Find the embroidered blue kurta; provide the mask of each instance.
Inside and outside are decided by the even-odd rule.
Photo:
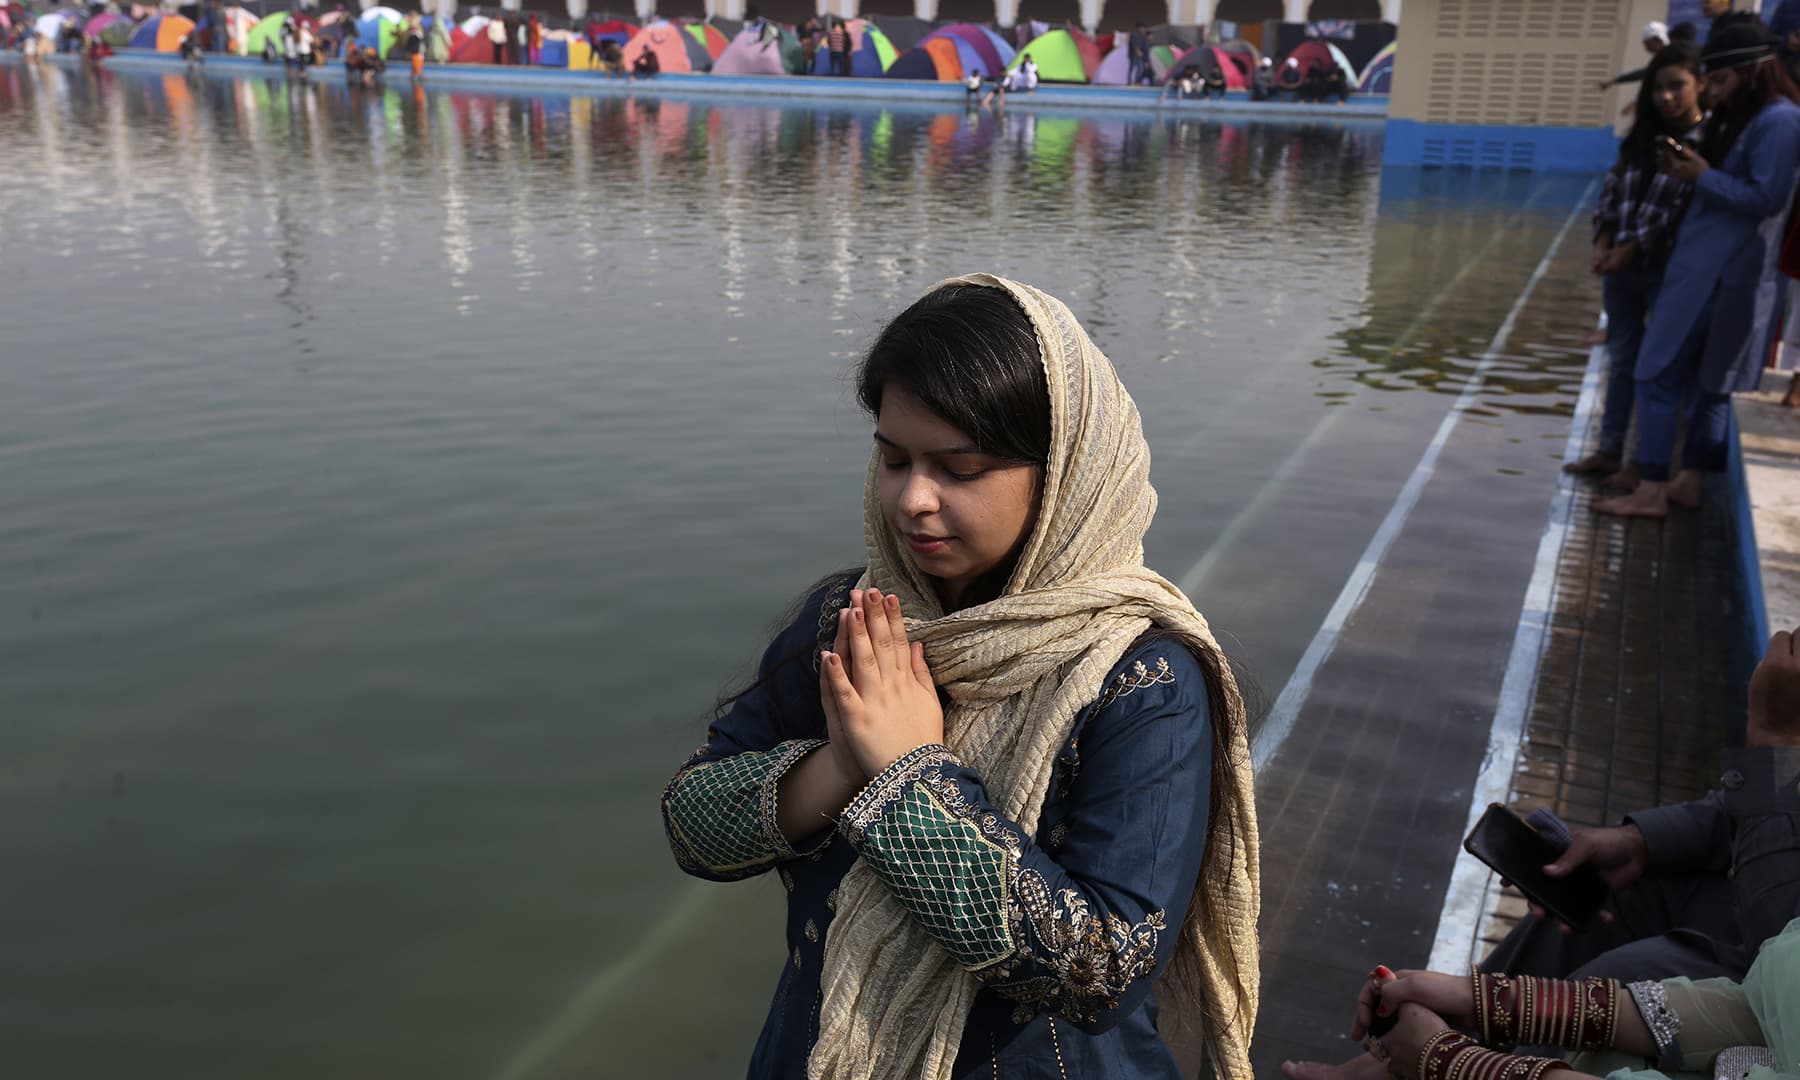
[[[889,767],[832,823],[796,847],[785,841],[776,824],[776,786],[789,767],[824,744],[825,721],[818,690],[818,650],[830,645],[852,578],[843,578],[814,593],[763,656],[758,685],[711,726],[706,743],[680,768],[663,795],[663,818],[673,852],[684,871],[712,880],[731,881],[775,870],[787,892],[786,960],[747,1074],[754,1080],[799,1080],[818,1033],[823,960],[842,878],[857,858],[865,859],[914,919],[984,984],[971,1010],[953,1072],[959,1078],[1171,1078],[1180,1074],[1156,1027],[1155,984],[1175,949],[1199,873],[1207,832],[1212,748],[1205,676],[1197,660],[1177,641],[1152,636],[1134,645],[1111,673],[1099,698],[1083,712],[1059,755],[1044,809],[1035,823],[1013,822],[1000,815],[979,777],[942,746],[922,746]]]
[[[1675,237],[1675,245],[1651,313],[1635,373],[1638,382],[1652,380],[1672,363],[1689,362],[1698,353],[1698,384],[1706,393],[1722,394],[1755,389],[1776,326],[1782,292],[1777,266],[1800,164],[1800,107],[1780,98],[1762,109],[1746,126],[1721,164],[1702,173]]]

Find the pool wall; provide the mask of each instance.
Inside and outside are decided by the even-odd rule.
[[[562,93],[753,98],[866,104],[912,102],[959,108],[969,104],[970,95],[960,84],[867,78],[718,76],[707,74],[664,74],[649,80],[632,80],[567,69],[456,64],[428,66],[424,77],[427,86],[479,89],[532,89]],[[1330,105],[1251,101],[1241,90],[1230,93],[1223,101],[1165,99],[1152,88],[1073,85],[1042,85],[1034,93],[1008,95],[1007,108],[1165,112],[1169,114],[1379,120],[1387,116],[1386,96],[1370,96]],[[104,63],[116,69],[180,69],[184,62],[175,54],[123,49]],[[281,76],[283,67],[254,58],[210,54],[205,62],[206,71]],[[344,79],[343,64],[334,62],[312,70],[312,78]],[[405,85],[409,76],[403,64],[390,64],[385,78],[389,85]],[[79,64],[79,57],[53,55],[50,59]]]
[[[1607,170],[1617,155],[1618,139],[1610,127],[1585,128],[1508,125],[1430,123],[1392,117],[1387,121],[1383,160],[1386,165],[1586,173]]]

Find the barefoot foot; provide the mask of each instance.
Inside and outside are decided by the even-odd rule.
[[[1563,473],[1575,475],[1589,475],[1605,473],[1613,473],[1620,469],[1621,463],[1619,456],[1596,451],[1574,462],[1566,463],[1563,467]]]
[[[1602,483],[1602,487],[1607,490],[1619,493],[1629,493],[1635,490],[1639,485],[1641,478],[1637,465],[1633,464],[1623,467],[1617,472],[1606,478]]]
[[[1698,509],[1702,500],[1703,474],[1697,470],[1682,470],[1667,487],[1667,498],[1671,504],[1687,509]]]
[[[1646,481],[1642,483],[1630,494],[1599,501],[1593,506],[1597,512],[1613,515],[1632,517],[1661,518],[1666,517],[1668,512],[1667,484]]]
[[[1370,1054],[1365,1054],[1336,1066],[1315,1062],[1303,1062],[1287,1061],[1282,1064],[1282,1074],[1285,1080],[1389,1080],[1386,1066]]]

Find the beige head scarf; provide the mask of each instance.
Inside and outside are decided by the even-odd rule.
[[[1036,526],[1001,597],[945,616],[932,587],[884,523],[872,461],[864,505],[869,567],[861,583],[900,596],[912,639],[922,641],[934,675],[949,697],[945,742],[980,775],[1000,811],[1029,831],[1035,827],[1049,788],[1055,756],[1130,644],[1153,626],[1194,634],[1222,658],[1206,622],[1177,587],[1144,566],[1142,542],[1156,505],[1140,416],[1112,367],[1061,302],[1029,286],[985,274],[940,282],[1003,288],[1028,315],[1040,344],[1051,401],[1051,448]],[[820,1032],[807,1066],[811,1080],[948,1080],[979,983],[910,918],[866,864],[858,861],[845,876],[824,960]],[[1251,1080],[1247,1050],[1254,1024],[1259,975],[1256,927],[1260,899],[1258,841],[1242,701],[1225,663],[1213,666],[1231,716],[1213,718],[1237,733],[1229,753],[1233,779],[1223,792],[1230,842],[1216,831],[1201,871],[1215,918],[1187,920],[1175,957],[1191,959],[1211,1019],[1192,1015],[1192,1000],[1165,1002],[1163,1031],[1200,1032],[1215,1074],[1231,1080]]]

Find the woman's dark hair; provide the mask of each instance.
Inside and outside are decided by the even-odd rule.
[[[1046,465],[1050,454],[1050,403],[1043,359],[1035,329],[1019,304],[1001,288],[953,283],[927,294],[889,322],[868,351],[857,371],[857,396],[871,418],[879,418],[883,394],[891,386],[904,389],[934,414],[970,437],[981,451],[1010,464]],[[968,604],[985,603],[1001,594],[1017,562],[1009,557],[970,585],[963,600]]]
[[[856,375],[858,400],[872,418],[879,417],[884,390],[891,385],[904,389],[935,414],[970,437],[983,452],[1014,464],[1046,464],[1050,453],[1050,405],[1043,358],[1034,327],[1019,304],[1000,288],[954,283],[930,292],[898,315],[881,332],[860,365]]]
[[[1697,83],[1701,82],[1699,49],[1689,43],[1667,45],[1654,54],[1645,70],[1636,101],[1633,126],[1620,145],[1619,157],[1621,162],[1653,162],[1655,158],[1656,138],[1665,135],[1678,138],[1686,131],[1665,119],[1655,104],[1656,82],[1661,72],[1674,66],[1690,71]]]
[[[1723,162],[1744,130],[1763,108],[1781,97],[1800,104],[1800,88],[1796,87],[1778,56],[1772,52],[1769,57],[1743,69],[1745,81],[1729,101],[1714,103],[1704,132],[1703,153],[1710,164],[1716,166]],[[1773,49],[1774,39],[1760,23],[1740,22],[1711,35],[1702,56],[1703,65],[1716,50],[1724,51],[1736,46],[1766,43]]]

